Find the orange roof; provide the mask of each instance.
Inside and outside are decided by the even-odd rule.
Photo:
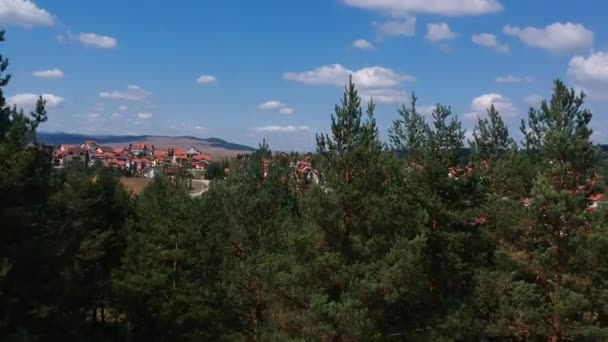
[[[115,148],[112,150],[116,153],[120,153],[124,151],[124,148],[120,147],[121,148]]]
[[[168,151],[166,150],[157,150],[159,149],[155,150],[153,154],[155,155],[153,156],[161,157],[165,157],[167,155]]]
[[[185,150],[177,148],[175,150],[174,148],[173,154],[176,155],[186,155],[186,154]]]
[[[195,155],[191,158],[194,160],[200,161],[205,160],[209,161],[213,159],[208,155],[206,154],[198,154],[200,155]]]
[[[146,148],[146,145],[143,143],[136,143],[132,145],[132,149],[133,148],[143,149]]]
[[[605,195],[606,194],[601,193],[599,194],[594,194],[588,197],[589,200],[596,202],[602,201],[604,199]]]

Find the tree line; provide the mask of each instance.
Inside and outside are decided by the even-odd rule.
[[[49,151],[35,142],[35,131],[48,118],[42,97],[30,116],[6,103],[2,90],[9,82],[7,58],[0,56],[0,336],[7,341],[522,341],[596,341],[608,339],[608,212],[604,206],[590,207],[589,196],[602,193],[605,182],[599,166],[599,150],[591,141],[591,112],[584,108],[584,97],[557,79],[550,99],[531,109],[521,124],[523,143],[517,144],[494,106],[475,125],[470,155],[462,156],[465,132],[450,107],[438,104],[428,119],[417,110],[415,96],[399,109],[386,145],[380,140],[373,101],[365,107],[351,80],[331,117],[331,133],[317,136],[317,150],[313,162],[322,178],[318,186],[304,186],[293,171],[290,156],[275,156],[264,142],[256,152],[213,170],[219,175],[205,194],[193,200],[187,193],[187,180],[177,177],[157,177],[142,194],[133,197],[120,185],[118,175],[104,168],[72,165],[60,170],[51,168]]]

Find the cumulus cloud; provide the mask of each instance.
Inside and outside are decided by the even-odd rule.
[[[41,71],[37,71],[33,72],[33,76],[41,78],[62,78],[64,77],[64,73],[60,69],[54,68],[55,69],[50,69]]]
[[[608,53],[604,52],[596,52],[591,54],[587,57],[581,56],[574,56],[570,61],[568,69],[568,74],[579,82],[608,82]]]
[[[271,132],[285,133],[288,132],[299,132],[308,131],[311,129],[307,126],[296,126],[290,125],[286,126],[270,125],[269,126],[257,127],[251,128],[252,131],[260,133]]]
[[[373,45],[368,41],[364,39],[358,39],[354,41],[353,40],[352,46],[353,44],[353,47],[364,50],[367,49],[372,49],[373,47]]]
[[[121,111],[125,111],[129,108],[127,107],[128,106],[122,105],[117,108]]]
[[[410,37],[415,35],[416,17],[408,17],[403,20],[391,20],[383,22],[373,22],[376,32],[378,39],[382,39],[385,37]]]
[[[396,0],[343,0],[346,5],[371,10],[380,11],[392,15],[402,15],[414,13],[442,15],[449,16],[483,15],[502,11],[503,7],[497,0]]]
[[[427,24],[427,32],[424,38],[432,42],[437,42],[447,40],[452,40],[456,37],[456,33],[455,33],[450,29],[448,24],[444,22],[439,23],[431,23]]]
[[[114,118],[122,117],[122,114],[118,113],[114,112],[116,113],[112,113],[111,116]]]
[[[581,24],[577,24],[569,22],[564,24],[557,22],[543,28],[529,27],[523,28],[507,25],[504,27],[503,32],[508,35],[517,37],[525,44],[534,47],[545,49],[554,52],[563,52],[591,47],[594,42],[594,33],[586,28]]]
[[[416,80],[413,76],[396,72],[390,69],[384,68],[379,66],[367,67],[354,71],[346,68],[339,64],[335,64],[320,67],[310,71],[298,72],[287,72],[282,75],[284,79],[311,85],[323,85],[344,86],[348,79],[349,75],[352,75],[353,81],[361,92],[362,97],[367,98],[373,97],[376,102],[381,103],[395,103],[405,101],[405,96],[400,86],[405,82],[412,82]]]
[[[117,45],[117,40],[114,38],[109,36],[101,35],[93,33],[80,33],[75,39],[84,45],[91,47],[105,49],[115,48]]]
[[[516,109],[514,105],[509,98],[497,93],[487,93],[489,94],[484,94],[473,99],[471,106],[472,112],[466,113],[465,117],[469,119],[475,119],[482,116],[486,114],[487,110],[493,105],[498,112],[504,117],[513,117],[517,115]]]
[[[10,105],[14,105],[25,110],[29,110],[34,107],[40,95],[46,101],[46,107],[49,108],[57,107],[59,105],[64,101],[64,98],[57,96],[53,94],[46,93],[41,95],[30,93],[23,93],[12,96],[6,100]]]
[[[138,101],[144,100],[151,94],[140,87],[136,85],[129,85],[126,91],[117,91],[101,92],[99,95],[101,98],[119,100]]]
[[[196,82],[200,84],[211,84],[216,82],[217,80],[217,78],[215,76],[202,74],[202,75],[197,78]]]
[[[500,76],[496,78],[496,82],[499,83],[529,83],[533,82],[533,78],[529,76],[519,77],[512,75],[508,75],[506,76]]]
[[[88,116],[89,118],[94,119],[99,118],[99,114],[98,113],[92,112],[93,113],[89,113]]]
[[[482,33],[480,34],[474,34],[472,37],[472,42],[478,45],[490,48],[500,53],[509,53],[510,49],[509,45],[499,42],[494,34],[486,33]]]
[[[152,118],[153,114],[148,112],[141,112],[137,113],[137,118],[143,120],[147,120]]]
[[[601,52],[591,52],[588,57],[582,56],[575,56],[571,58],[568,68],[568,75],[577,82],[576,88],[580,91],[584,91],[590,99],[604,101],[608,100],[608,53],[599,51]]]
[[[27,0],[0,0],[0,22],[4,25],[9,24],[23,27],[46,26],[52,26],[54,23],[54,17],[47,11],[36,6],[34,2]]]

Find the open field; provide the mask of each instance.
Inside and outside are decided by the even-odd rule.
[[[136,195],[141,193],[150,182],[151,180],[146,178],[130,177],[121,177],[120,179],[120,183],[129,191],[133,194]]]

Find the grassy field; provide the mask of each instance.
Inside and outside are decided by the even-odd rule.
[[[133,194],[137,195],[138,194],[142,192],[149,183],[150,179],[145,178],[131,177],[121,177],[120,179],[120,183],[128,190]]]

